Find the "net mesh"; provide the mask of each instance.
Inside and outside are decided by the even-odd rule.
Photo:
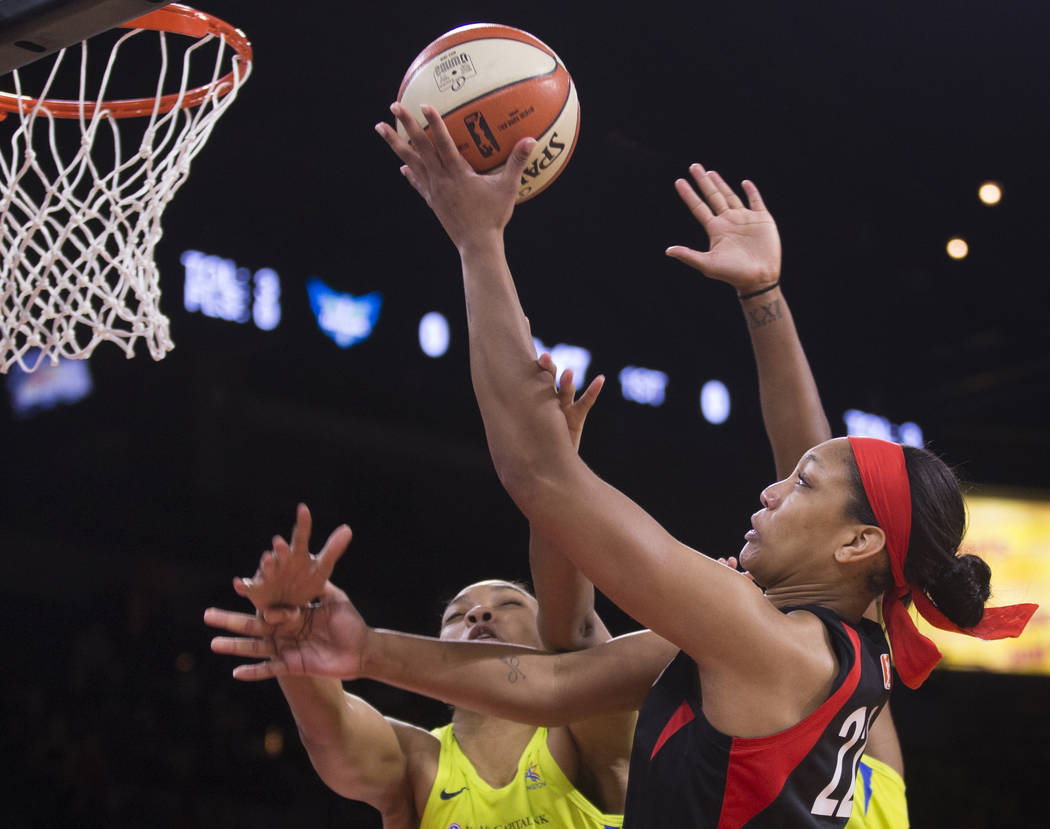
[[[241,60],[222,35],[208,34],[193,41],[162,31],[135,29],[120,34],[110,49],[101,80],[89,85],[88,41],[57,53],[40,91],[24,99],[22,75],[12,72],[19,108],[0,124],[0,135],[14,127],[0,155],[0,373],[17,364],[24,371],[34,371],[45,358],[55,365],[61,357],[86,359],[102,340],[118,344],[130,358],[139,339],[145,340],[152,358],[161,359],[172,347],[168,319],[160,310],[159,270],[154,260],[154,249],[162,234],[162,211],[186,179],[191,163],[251,72],[251,62]],[[150,110],[139,117],[113,117],[113,106],[105,101],[113,77],[142,77],[142,63],[123,68],[117,63],[135,38],[159,39],[159,73]],[[79,50],[79,102],[75,117],[56,117],[46,100],[65,66],[75,61]],[[187,97],[192,79],[201,77],[202,64],[208,90],[202,101],[193,105]],[[176,100],[165,112],[160,99],[166,92]],[[164,88],[177,83],[175,94]]]

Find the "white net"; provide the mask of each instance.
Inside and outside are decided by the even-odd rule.
[[[250,73],[251,62],[242,60],[222,35],[208,34],[193,40],[174,34],[134,28],[118,35],[109,52],[100,81],[89,82],[88,41],[80,44],[79,88],[74,117],[58,117],[54,112],[70,102],[48,103],[64,66],[76,61],[58,52],[39,92],[23,92],[23,77],[13,72],[14,95],[23,101],[0,126],[0,373],[17,364],[23,371],[32,372],[46,357],[53,365],[61,358],[87,358],[102,340],[117,343],[130,359],[139,339],[145,340],[152,358],[161,359],[172,347],[168,319],[160,310],[159,270],[154,260],[154,248],[162,236],[161,213],[188,175],[190,164]],[[119,105],[107,101],[107,87],[143,77],[143,64],[118,65],[119,56],[142,46],[128,46],[133,38],[159,39],[159,79],[139,117],[112,117]],[[191,82],[203,73],[206,79],[204,100],[194,103]]]

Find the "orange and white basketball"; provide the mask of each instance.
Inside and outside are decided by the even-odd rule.
[[[496,24],[469,24],[449,31],[428,45],[408,67],[397,97],[422,124],[426,125],[419,106],[430,103],[442,116],[458,148],[474,169],[485,174],[500,170],[517,141],[527,136],[538,140],[523,174],[517,202],[529,199],[547,187],[562,172],[575,147],[579,126],[579,102],[571,76],[555,52],[534,36],[517,28]]]

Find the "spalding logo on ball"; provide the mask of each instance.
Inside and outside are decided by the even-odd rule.
[[[575,88],[568,71],[555,52],[531,34],[512,27],[495,24],[473,24],[454,29],[429,44],[410,65],[401,84],[397,98],[425,125],[420,106],[429,103],[440,113],[458,149],[477,172],[490,173],[501,169],[518,139],[532,137],[538,141],[523,174],[516,202],[523,202],[545,189],[563,170],[576,145],[579,123],[579,105]]]

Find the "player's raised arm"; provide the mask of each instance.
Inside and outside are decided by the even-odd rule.
[[[536,530],[556,544],[598,588],[641,623],[689,651],[700,664],[724,664],[744,674],[775,674],[783,661],[799,664],[792,653],[798,640],[780,613],[732,572],[674,540],[656,521],[621,493],[598,479],[578,458],[547,373],[537,365],[532,340],[504,254],[503,230],[512,212],[517,180],[528,153],[528,142],[522,142],[498,176],[477,176],[460,156],[436,110],[425,106],[429,134],[397,103],[391,108],[411,140],[404,142],[388,124],[376,128],[404,163],[401,171],[432,208],[460,253],[468,315],[472,377],[494,464],[504,486]]]
[[[820,401],[818,389],[780,285],[781,261],[779,235],[759,192],[750,181],[743,184],[748,200],[747,208],[719,174],[694,163],[690,168],[692,183],[682,178],[674,183],[680,198],[711,238],[711,249],[705,253],[681,246],[670,247],[666,253],[712,278],[733,286],[743,310],[757,366],[760,398],[766,434],[772,448],[778,479],[786,476],[807,449],[831,437],[831,430]],[[869,731],[866,753],[887,764],[899,775],[904,774],[901,750],[888,702]],[[902,784],[894,804],[906,815]],[[862,809],[856,825],[864,825]]]
[[[681,246],[668,247],[667,254],[713,279],[725,282],[735,289],[746,320],[758,370],[760,401],[766,432],[772,448],[778,479],[788,475],[805,451],[831,437],[831,432],[810,367],[802,348],[788,304],[780,288],[781,250],[777,228],[756,186],[748,180],[743,183],[746,205],[717,172],[705,170],[701,164],[692,164],[689,171],[693,181],[678,179],[674,184],[680,198],[707,233],[711,244],[707,252]]]
[[[595,609],[595,591],[593,585],[554,543],[530,527],[530,569],[538,605],[538,627],[544,647],[554,651],[573,651],[591,647],[609,641],[611,636]],[[624,808],[631,747],[638,714],[632,710],[573,721],[568,726],[582,761],[601,788],[609,808],[621,813]],[[574,446],[579,452],[584,422],[604,383],[604,376],[595,377],[577,400],[572,369],[568,369],[561,374],[557,387],[558,401],[565,417]],[[557,369],[548,353],[540,356],[540,365],[550,370],[553,379],[557,377]],[[669,655],[676,650],[673,645],[667,645]]]
[[[318,775],[335,793],[371,804],[388,820],[400,816],[406,825],[415,821],[412,802],[404,796],[408,787],[407,759],[395,726],[365,700],[345,692],[339,678],[288,674],[279,677],[279,684],[295,720],[300,738]],[[350,539],[350,528],[344,525],[332,533],[319,556],[309,554],[310,515],[305,505],[299,504],[291,546],[282,537],[274,537],[274,549],[263,553],[254,579],[235,579],[235,587],[256,606],[256,617],[211,609],[205,612],[205,622],[214,625],[229,617],[256,619],[262,622],[267,613],[276,613],[276,603],[304,602],[325,593],[326,579],[317,580],[318,572],[328,572],[344,551]]]
[[[326,785],[341,796],[369,803],[385,815],[411,807],[405,796],[408,769],[407,758],[393,723],[362,698],[344,691],[340,679],[300,676],[287,676],[279,679],[280,686],[295,720],[300,738],[314,768]]]
[[[594,608],[594,587],[578,569],[569,557],[560,552],[551,540],[530,527],[529,561],[532,580],[539,607],[538,616],[539,630],[544,646],[554,651],[575,650],[601,643],[612,637]],[[604,384],[604,376],[595,377],[577,400],[572,369],[563,371],[557,386],[557,398],[565,417],[574,446],[579,451],[584,423]],[[540,365],[551,372],[552,378],[557,378],[557,369],[548,353],[540,356]]]

